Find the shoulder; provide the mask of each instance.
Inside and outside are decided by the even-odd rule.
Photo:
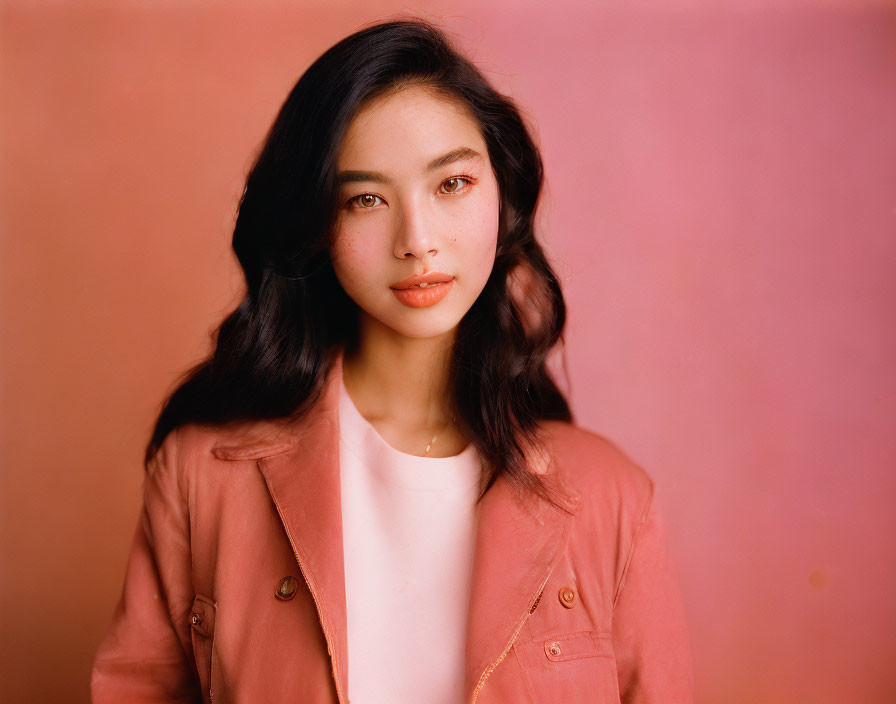
[[[189,451],[199,456],[229,461],[255,460],[283,453],[292,447],[294,439],[286,422],[267,420],[230,423],[225,425],[211,425],[189,424],[180,428],[183,438],[181,442],[185,443]]]
[[[278,421],[246,421],[223,424],[210,424],[191,422],[179,426],[169,432],[148,466],[150,476],[164,474],[171,475],[182,486],[190,481],[191,477],[210,463],[219,462],[251,461],[283,453],[292,447],[293,439],[286,424]]]
[[[581,509],[585,511],[599,512],[621,518],[621,514],[640,517],[644,515],[653,497],[654,483],[649,474],[615,443],[603,435],[571,423],[560,421],[545,421],[542,426],[549,443],[552,458],[558,478],[579,496]]]
[[[545,424],[556,473],[562,484],[578,498],[576,513],[570,540],[573,552],[583,558],[580,569],[596,569],[595,579],[605,581],[607,594],[618,594],[636,544],[655,502],[654,482],[647,472],[616,444],[602,435],[567,422],[552,421]]]

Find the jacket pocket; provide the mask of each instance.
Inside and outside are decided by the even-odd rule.
[[[193,602],[190,617],[191,635],[197,673],[201,687],[204,702],[213,702],[211,681],[216,605],[209,597],[197,594]]]
[[[515,644],[514,648],[521,667],[523,677],[534,702],[563,702],[567,704],[618,704],[620,700],[614,652],[610,635],[587,631],[548,634],[531,641]]]

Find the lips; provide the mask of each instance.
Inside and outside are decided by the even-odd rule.
[[[405,305],[412,308],[423,308],[435,305],[447,296],[453,286],[454,279],[452,278],[446,282],[436,283],[431,283],[423,287],[414,285],[404,288],[392,288],[393,293],[400,302]]]
[[[415,287],[424,289],[431,285],[449,282],[455,277],[441,272],[433,271],[423,275],[415,274],[407,277],[394,284],[390,287],[394,290],[403,290]]]

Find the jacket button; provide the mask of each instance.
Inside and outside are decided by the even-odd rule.
[[[200,614],[194,612],[191,617],[191,623],[196,626],[200,625],[202,620]]]
[[[559,642],[553,642],[550,646],[549,652],[554,656],[558,656],[561,655],[561,650]]]
[[[571,608],[574,606],[576,599],[576,594],[573,588],[564,585],[559,591],[559,599],[562,605],[567,608]]]
[[[275,592],[276,598],[283,600],[289,600],[294,597],[297,587],[297,582],[296,577],[288,576],[281,579]]]

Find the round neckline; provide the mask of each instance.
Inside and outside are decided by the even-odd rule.
[[[371,423],[361,414],[348,392],[341,373],[339,375],[340,394],[346,402],[343,406],[367,432],[372,435],[383,449],[397,457],[401,458],[405,461],[424,461],[433,465],[451,465],[465,462],[476,452],[474,443],[469,442],[462,451],[454,455],[443,457],[432,457],[424,455],[416,455],[399,450],[388,443]]]

